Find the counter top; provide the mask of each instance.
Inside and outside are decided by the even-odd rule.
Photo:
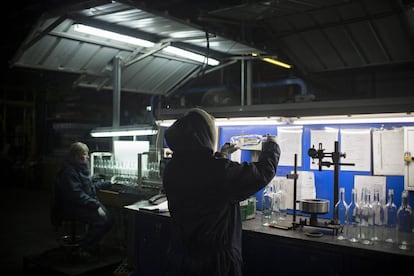
[[[243,221],[243,232],[253,232],[257,234],[277,236],[286,240],[290,239],[303,242],[309,245],[317,245],[324,244],[324,248],[330,247],[334,249],[340,247],[343,252],[343,250],[356,251],[372,251],[378,253],[392,254],[397,255],[414,257],[414,246],[411,246],[411,249],[407,250],[398,249],[398,245],[380,241],[371,245],[367,245],[360,243],[355,243],[345,240],[338,240],[336,235],[332,234],[332,230],[320,229],[318,227],[308,226],[299,227],[294,230],[286,230],[265,226],[262,225],[260,221],[260,212],[254,219]],[[324,232],[324,234],[318,237],[312,237],[305,234],[313,231]],[[292,217],[288,214],[287,222],[292,221]],[[414,232],[413,234],[413,242],[414,240]]]
[[[355,243],[345,240],[338,240],[336,235],[334,235],[332,230],[307,225],[298,227],[294,230],[292,229],[286,230],[262,225],[260,218],[261,212],[258,210],[254,219],[250,219],[242,222],[243,232],[248,234],[271,237],[273,239],[283,239],[284,242],[299,243],[303,245],[318,247],[322,246],[327,249],[346,251],[353,253],[359,253],[370,252],[374,254],[391,254],[397,256],[403,256],[414,257],[414,245],[408,250],[400,250],[397,245],[384,242],[377,242],[372,245],[367,245],[360,243]],[[139,209],[139,207],[144,207],[149,204],[147,200],[143,200],[130,205],[123,207],[144,214],[166,217],[170,216],[169,212],[160,213]],[[314,232],[316,231],[324,234],[318,237],[309,236],[305,233]],[[292,216],[288,215],[284,225],[291,225]],[[297,222],[302,217],[296,216]],[[413,234],[413,241],[414,239],[414,232]]]
[[[158,189],[144,186],[140,186],[134,187],[123,185],[115,184],[108,188],[103,188],[98,190],[97,194],[103,204],[116,207],[123,207],[127,205],[147,199],[154,195],[160,191]]]

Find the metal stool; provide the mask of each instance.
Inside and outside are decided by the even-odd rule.
[[[63,249],[64,257],[66,261],[75,261],[78,257],[79,248],[83,237],[83,233],[81,233],[80,228],[82,223],[78,221],[72,220],[63,220],[61,225],[62,233],[59,237],[59,246]]]

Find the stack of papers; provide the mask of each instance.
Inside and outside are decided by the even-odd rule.
[[[144,210],[158,212],[162,213],[163,212],[168,212],[168,201],[165,201],[157,205],[151,205],[143,206],[139,207],[139,210]]]

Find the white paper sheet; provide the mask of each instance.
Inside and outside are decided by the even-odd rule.
[[[163,213],[161,212],[168,212],[168,201],[165,201],[157,205],[151,205],[140,207],[139,210],[147,210],[157,212]]]
[[[356,165],[352,166],[340,166],[340,170],[345,171],[371,171],[371,129],[341,129],[340,132],[341,136],[340,145],[340,152],[345,153],[345,157],[341,157],[339,161],[341,163],[352,163]]]
[[[414,189],[414,162],[412,159],[414,156],[414,127],[404,127],[404,155],[405,153],[407,159],[410,160],[410,156],[412,161],[403,161],[407,163],[405,163],[404,183],[404,187],[405,189],[413,191]]]
[[[397,129],[383,130],[377,130],[373,131],[373,135],[372,139],[373,145],[373,171],[374,175],[404,175],[404,166],[405,166],[403,157],[404,155],[404,131],[402,127]]]
[[[278,127],[277,131],[278,135],[277,139],[281,150],[281,154],[279,162],[279,166],[294,166],[294,155],[297,154],[297,165],[298,167],[302,166],[302,141],[303,127]]]

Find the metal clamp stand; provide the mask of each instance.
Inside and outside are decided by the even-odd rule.
[[[299,223],[296,222],[296,214],[297,192],[297,181],[298,177],[297,170],[297,154],[295,154],[294,157],[294,173],[288,174],[287,177],[289,179],[293,179],[294,181],[293,204],[293,211],[292,226],[293,230],[294,230],[299,227],[305,226],[309,226],[321,228],[325,228],[331,230],[333,230],[335,234],[337,233],[338,229],[338,227],[327,224],[319,223],[317,220],[317,214],[315,213],[311,213],[309,224],[307,220],[308,219],[299,219]],[[320,236],[318,232],[313,232],[311,233],[307,233],[312,236]]]
[[[297,191],[297,181],[298,177],[297,170],[297,155],[295,152],[294,157],[294,171],[293,175],[292,173],[287,175],[287,179],[293,179],[294,181],[293,201],[293,214],[292,223],[293,227],[295,227],[296,221],[296,209]]]
[[[314,146],[308,150],[308,154],[313,160],[318,158],[319,162],[318,164],[319,166],[319,171],[321,171],[323,166],[330,167],[332,164],[334,167],[334,205],[338,201],[339,179],[339,165],[346,166],[354,166],[354,163],[340,163],[339,161],[341,157],[346,158],[346,153],[340,153],[339,148],[338,141],[335,141],[334,146],[334,152],[328,153],[324,153],[324,149],[322,147],[322,143],[319,143],[319,147],[317,151]],[[324,157],[331,157],[333,162],[322,161]],[[332,224],[338,224],[336,220],[332,220]]]

